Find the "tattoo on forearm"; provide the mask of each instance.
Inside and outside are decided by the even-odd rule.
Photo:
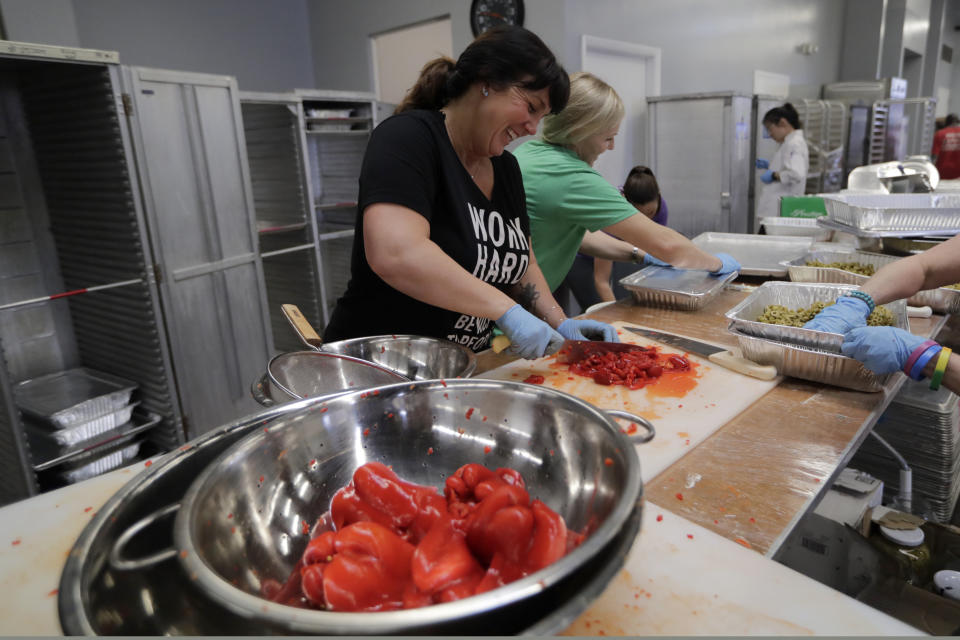
[[[519,289],[515,298],[520,305],[529,312],[534,313],[536,302],[540,295],[535,286],[530,283],[520,285]]]

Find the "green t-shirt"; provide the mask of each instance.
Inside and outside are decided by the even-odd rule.
[[[521,144],[514,152],[521,169],[531,227],[532,244],[536,259],[552,292],[560,285],[573,264],[585,232],[599,230],[637,214],[637,210],[625,199],[619,191],[571,150],[536,139]]]

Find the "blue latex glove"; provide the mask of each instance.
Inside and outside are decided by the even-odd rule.
[[[769,161],[761,158],[756,158],[756,169],[769,169]]]
[[[556,329],[564,338],[572,340],[599,340],[611,342],[620,342],[615,328],[611,325],[598,321],[587,319],[565,319]]]
[[[724,253],[719,253],[714,256],[722,260],[722,265],[718,270],[711,272],[714,275],[719,276],[728,274],[735,271],[739,271],[741,267],[740,263],[731,255]]]
[[[642,264],[646,266],[655,266],[670,267],[671,265],[655,257],[648,253],[643,256]]]
[[[775,173],[771,170],[767,170],[762,174],[760,178],[762,182],[768,184],[773,182],[773,175]]]
[[[851,330],[845,337],[841,347],[842,354],[860,361],[875,374],[884,374],[902,370],[912,352],[923,343],[925,339],[898,328],[886,326],[878,327],[863,326]]]
[[[547,324],[516,304],[506,312],[495,322],[512,343],[508,351],[526,359],[533,359],[552,354],[560,349],[564,340],[563,336]]]
[[[806,329],[841,334],[846,334],[853,329],[866,326],[866,320],[870,312],[868,304],[859,298],[848,296],[841,296],[834,304],[825,308],[812,319],[802,326]]]

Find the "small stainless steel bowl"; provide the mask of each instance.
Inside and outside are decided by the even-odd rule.
[[[278,355],[270,360],[264,377],[253,384],[253,397],[264,406],[344,391],[367,388],[411,380],[392,370],[363,359],[338,354],[313,351],[298,351]]]
[[[610,415],[567,393],[522,383],[484,380],[432,380],[393,385],[305,401],[295,410],[268,421],[209,465],[187,491],[173,528],[178,561],[202,591],[236,615],[294,633],[325,634],[414,634],[444,631],[469,634],[471,622],[537,595],[589,563],[621,530],[641,501],[642,485],[637,452]],[[490,468],[505,466],[519,470],[532,494],[563,516],[571,530],[590,532],[582,544],[549,567],[504,587],[458,601],[409,610],[374,613],[352,613],[309,610],[273,603],[258,596],[265,580],[285,581],[311,538],[303,532],[328,511],[332,494],[349,482],[355,469],[371,460],[388,464],[405,480],[439,487],[462,465],[476,461]]]
[[[325,343],[319,348],[323,352],[335,353],[370,361],[398,373],[408,379],[416,380],[462,378],[469,378],[477,366],[475,354],[469,349],[449,340],[423,336],[402,335],[390,335],[370,336]]]

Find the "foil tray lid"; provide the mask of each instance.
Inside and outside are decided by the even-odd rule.
[[[717,276],[706,270],[698,270],[678,269],[653,265],[642,269],[621,280],[621,285],[628,289],[637,290],[650,290],[689,296],[703,296],[712,294],[721,289],[727,282],[736,277],[736,272],[722,276]]]

